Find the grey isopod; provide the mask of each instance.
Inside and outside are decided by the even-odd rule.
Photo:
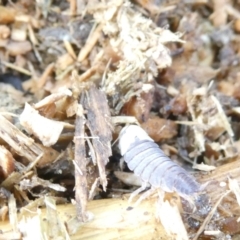
[[[184,169],[167,157],[164,153],[154,141],[147,134],[141,127],[134,125],[130,125],[123,128],[120,133],[119,142],[119,147],[122,155],[130,170],[131,170],[138,176],[142,179],[143,183],[148,183],[154,188],[160,188],[166,192],[175,192],[184,197],[188,196],[200,191],[200,184]]]

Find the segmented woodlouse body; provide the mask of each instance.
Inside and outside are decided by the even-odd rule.
[[[166,192],[177,192],[181,196],[191,195],[196,192],[200,191],[200,184],[184,169],[175,163],[169,158],[165,154],[153,140],[147,134],[141,127],[135,125],[131,125],[123,128],[120,134],[119,147],[122,155],[130,170],[134,171],[135,174],[139,176],[142,180],[144,182],[150,183],[152,187],[157,188],[159,187]]]

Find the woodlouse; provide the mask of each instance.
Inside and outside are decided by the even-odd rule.
[[[123,128],[120,133],[119,142],[119,147],[122,155],[130,170],[131,170],[142,179],[143,183],[149,183],[154,188],[160,188],[166,192],[174,192],[178,193],[181,197],[186,197],[200,191],[200,184],[184,169],[167,157],[164,153],[154,141],[148,135],[141,127],[134,125],[130,125]],[[144,186],[137,192],[144,190]]]

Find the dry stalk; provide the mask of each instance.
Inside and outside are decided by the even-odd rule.
[[[87,220],[86,209],[88,196],[87,177],[87,173],[85,157],[86,156],[85,149],[84,129],[85,121],[86,121],[84,116],[83,109],[81,104],[78,105],[78,110],[76,119],[75,136],[74,143],[75,141],[75,162],[77,166],[77,168],[75,165],[75,196],[77,211],[77,215],[78,219],[82,222],[86,222]]]
[[[53,63],[52,63],[48,65],[42,75],[38,81],[38,88],[40,89],[44,86],[48,79],[48,76],[53,72],[55,64]]]
[[[96,28],[92,33],[93,34],[90,34],[88,39],[85,45],[81,50],[78,56],[78,61],[81,62],[86,58],[97,42],[101,34],[102,28],[103,28],[103,24],[99,24]]]

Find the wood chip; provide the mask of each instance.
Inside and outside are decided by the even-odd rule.
[[[83,110],[82,105],[78,104],[78,110],[76,119],[75,136],[74,140],[75,146],[75,159],[74,157],[75,165],[75,196],[77,212],[77,216],[79,220],[79,221],[84,222],[88,221],[87,208],[88,191],[87,184],[87,177],[86,160],[85,139],[84,140],[85,132],[85,124],[86,120],[85,119]]]
[[[4,146],[0,146],[0,177],[4,176],[4,179],[8,177],[14,170],[15,169],[15,165],[14,161],[15,161],[12,155]]]
[[[1,12],[0,19],[0,24],[6,24],[11,23],[15,20],[15,16],[16,12],[15,10],[8,7],[0,6],[0,14]]]
[[[21,156],[23,156],[30,162],[34,161],[38,156],[42,155],[42,156],[38,163],[38,166],[43,166],[55,160],[58,155],[58,152],[50,148],[45,148],[35,143],[33,139],[28,137],[24,134],[15,126],[5,118],[1,115],[0,116],[0,138],[2,138],[7,144],[13,148],[15,152]]]
[[[112,154],[111,146],[112,134],[112,129],[113,129],[111,121],[110,113],[108,105],[106,96],[103,92],[99,90],[93,85],[86,94],[83,105],[85,110],[87,111],[87,121],[88,119],[87,125],[90,130],[92,138],[92,141],[95,152],[98,168],[100,176],[100,180],[103,187],[104,191],[106,191],[107,180],[106,178],[105,165],[107,164],[109,156],[113,155]]]
[[[15,41],[9,41],[7,45],[6,44],[6,49],[10,55],[14,56],[26,54],[28,52],[32,50],[32,47],[30,42],[28,41],[17,42]]]
[[[27,103],[26,102],[24,110],[20,116],[19,120],[20,120],[21,125],[28,131],[28,133],[32,134],[36,137],[42,142],[44,146],[48,146],[48,147],[53,145],[57,142],[62,131],[64,126],[61,122],[48,119],[42,116],[33,108]]]

